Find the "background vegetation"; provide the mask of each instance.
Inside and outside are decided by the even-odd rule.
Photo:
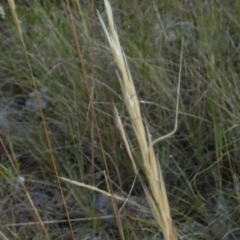
[[[106,12],[102,1],[69,1],[82,58],[82,63],[77,50],[67,3],[63,1],[16,1],[16,7],[29,60],[36,86],[40,93],[40,99],[45,121],[37,107],[33,83],[26,54],[8,4],[3,2],[5,16],[0,22],[1,39],[0,80],[0,129],[1,133],[0,192],[0,232],[8,239],[73,239],[71,230],[77,239],[118,239],[119,235],[114,218],[109,220],[99,219],[103,215],[112,214],[111,201],[85,188],[62,182],[62,188],[70,218],[79,220],[73,222],[71,229],[56,179],[56,169],[59,176],[108,190],[105,179],[106,161],[114,192],[130,193],[142,207],[150,208],[146,205],[142,185],[136,177],[114,121],[113,102],[117,107],[130,141],[135,149],[134,156],[143,177],[143,169],[137,144],[123,100],[114,62],[105,36],[97,16],[97,9],[106,23]],[[139,1],[111,0],[113,13],[120,40],[126,54],[141,105],[141,112],[154,139],[171,132],[174,126],[178,76],[180,68],[181,41],[184,37],[179,120],[179,128],[174,136],[154,147],[161,165],[173,218],[180,239],[240,239],[239,177],[240,101],[239,61],[240,3],[236,0],[189,1],[185,0]],[[162,235],[149,211],[147,218],[129,206],[122,218],[125,239],[162,239]],[[35,207],[33,208],[21,184],[23,177]],[[47,125],[51,146],[47,142],[44,121]],[[37,218],[34,209],[38,211],[41,219]],[[97,123],[94,119],[93,108],[96,115]],[[93,107],[89,97],[89,91],[93,102]],[[18,177],[13,167],[17,168]],[[46,228],[41,227],[41,221]],[[54,154],[55,164],[52,160]]]

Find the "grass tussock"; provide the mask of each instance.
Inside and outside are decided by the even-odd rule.
[[[184,239],[188,240],[240,239],[239,204],[239,123],[240,115],[239,100],[240,92],[239,71],[239,16],[240,6],[237,0],[229,1],[171,1],[167,0],[151,2],[145,1],[73,1],[16,1],[10,0],[0,4],[0,36],[1,42],[0,81],[0,236],[4,239],[105,239]]]

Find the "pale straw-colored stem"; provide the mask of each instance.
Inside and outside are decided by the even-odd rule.
[[[117,74],[122,90],[124,101],[131,119],[133,127],[141,153],[143,163],[146,175],[150,188],[150,193],[146,190],[145,192],[154,216],[162,231],[166,240],[176,240],[177,238],[175,229],[173,225],[167,196],[164,182],[158,160],[156,157],[153,146],[156,143],[172,135],[176,132],[177,127],[178,107],[176,110],[176,123],[173,131],[160,139],[151,142],[151,135],[144,129],[148,128],[144,126],[137,94],[129,68],[125,54],[123,51],[119,41],[118,35],[114,25],[112,10],[108,0],[104,0],[105,6],[107,13],[110,32],[108,30],[99,13],[98,14],[100,21],[109,43],[111,51],[120,74]],[[117,125],[120,130],[123,137],[123,129],[118,116],[117,117]],[[136,173],[136,167],[133,163],[134,170]],[[131,160],[132,162],[132,154],[129,154]],[[126,137],[124,143],[127,144]],[[180,84],[179,83],[178,89],[179,91]],[[128,153],[130,148],[127,148]],[[178,100],[177,102],[177,108],[178,106]],[[115,115],[117,112],[115,109]]]

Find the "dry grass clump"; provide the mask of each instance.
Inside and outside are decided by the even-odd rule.
[[[147,199],[152,210],[154,217],[162,231],[165,239],[172,240],[177,239],[176,231],[172,221],[169,204],[163,178],[160,165],[154,151],[153,145],[171,136],[176,132],[178,117],[178,107],[180,87],[180,74],[179,72],[178,94],[175,124],[174,130],[170,133],[156,140],[152,141],[151,136],[147,129],[147,124],[144,128],[143,120],[140,109],[140,107],[138,98],[124,51],[123,51],[119,41],[118,35],[114,26],[114,21],[110,4],[107,0],[104,1],[110,28],[110,32],[109,33],[99,13],[98,14],[100,21],[108,40],[116,64],[121,75],[117,74],[124,97],[124,101],[128,111],[141,153],[145,173],[150,187],[150,192],[147,188],[143,181],[142,182]],[[114,106],[115,121],[119,130],[133,167],[135,174],[138,175],[138,168],[132,154],[133,149],[130,142],[126,139],[127,133],[124,129],[116,107]],[[128,200],[115,194],[108,193],[97,188],[89,186],[85,184],[69,180],[65,178],[60,178],[63,180],[68,181],[82,187],[85,187],[94,190],[123,201],[127,201]],[[121,221],[117,223],[122,239],[124,239],[124,234],[122,230]]]
[[[152,141],[150,133],[145,129],[142,118],[138,98],[127,61],[125,54],[122,49],[114,24],[111,6],[109,2],[106,0],[104,1],[110,28],[110,34],[108,31],[99,13],[98,15],[107,38],[116,64],[121,74],[121,76],[117,74],[121,86],[125,104],[128,110],[140,149],[145,173],[149,183],[150,191],[149,191],[144,183],[143,184],[144,190],[153,214],[163,233],[165,239],[172,240],[177,239],[176,231],[172,221],[168,199],[160,166],[155,154],[153,146],[158,142],[167,138],[174,134],[177,128],[178,104],[178,98],[177,101],[175,127],[173,131],[167,135],[153,141]],[[116,107],[114,107],[116,124],[120,131],[125,146],[129,155],[129,157],[132,163],[135,174],[138,174],[138,168],[132,155],[133,149],[130,142],[126,138],[127,133],[125,132]],[[65,178],[60,178],[62,179],[83,187],[91,189],[113,197],[119,200],[127,201],[127,199],[102,191],[97,188],[85,185],[85,184],[69,180]],[[118,226],[122,239],[124,239],[124,234],[122,230],[121,221],[119,221]],[[179,99],[180,81],[180,75],[179,73],[178,97]]]
[[[169,205],[161,169],[157,158],[154,151],[153,146],[155,143],[168,137],[168,135],[154,141],[152,141],[151,136],[144,126],[137,94],[125,54],[120,44],[117,32],[114,25],[114,21],[110,4],[107,0],[104,1],[107,13],[110,30],[109,33],[99,13],[99,18],[108,40],[114,59],[115,63],[117,66],[121,75],[117,75],[121,86],[125,104],[128,110],[140,149],[145,173],[149,183],[150,188],[150,192],[145,188],[145,193],[150,205],[155,218],[163,232],[165,239],[177,239],[175,230],[172,222]],[[126,139],[125,135],[127,134],[124,129],[116,107],[115,108],[115,116],[117,125],[120,130],[125,145],[128,150],[129,156],[131,160],[136,174],[139,173],[131,153],[132,150],[131,145]],[[176,128],[173,133],[169,134],[169,136],[175,132]]]

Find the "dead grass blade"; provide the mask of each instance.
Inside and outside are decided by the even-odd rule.
[[[160,168],[152,145],[174,134],[177,128],[178,116],[178,100],[177,104],[175,124],[174,131],[165,136],[152,142],[150,134],[145,131],[138,98],[124,51],[123,51],[119,41],[118,35],[114,26],[112,10],[108,0],[104,0],[106,10],[108,18],[109,27],[110,31],[109,32],[98,11],[98,16],[110,46],[113,57],[121,75],[121,78],[118,74],[119,81],[121,86],[125,104],[131,119],[133,128],[139,145],[146,174],[150,188],[150,194],[145,188],[145,193],[157,221],[163,233],[166,240],[176,240],[177,238],[175,229],[173,225],[167,196],[164,181],[162,175],[161,168]],[[180,83],[178,89],[178,99],[179,95]],[[179,78],[179,84],[180,82],[180,76]],[[125,144],[129,144],[126,141]]]
[[[0,230],[0,236],[1,236],[3,240],[10,240],[3,234]]]
[[[138,174],[138,170],[132,154],[128,140],[127,140],[123,125],[120,117],[118,113],[118,111],[116,107],[114,105],[114,112],[115,122],[117,126],[117,127],[119,130],[119,132],[122,138],[122,140],[127,152],[132,164],[134,171],[136,175]]]
[[[83,187],[92,191],[94,191],[115,199],[115,200],[119,200],[123,202],[128,202],[137,207],[141,208],[142,206],[128,197],[127,198],[120,196],[116,194],[113,194],[109,192],[102,190],[94,186],[89,185],[81,182],[76,181],[62,177],[60,177],[60,179],[66,182],[73,184],[77,186]]]
[[[52,161],[53,165],[54,171],[56,175],[58,185],[61,195],[65,210],[67,217],[69,221],[69,226],[71,231],[72,237],[72,239],[75,239],[73,229],[71,223],[66,201],[64,195],[58,173],[57,169],[56,160],[54,155],[50,138],[42,107],[41,108],[41,103],[39,94],[37,90],[37,85],[34,77],[32,68],[29,57],[27,52],[27,48],[25,43],[23,35],[22,30],[16,9],[15,1],[13,0],[8,0],[8,1],[13,18],[22,44],[25,52],[26,58],[28,65],[32,81],[36,96],[36,99],[38,104],[41,117],[48,146]],[[43,229],[46,235],[50,239],[44,226],[44,224],[42,224]],[[29,201],[30,201],[32,205],[33,203],[29,197]],[[25,194],[29,195],[27,192]],[[37,215],[39,219],[40,220],[39,216]]]
[[[100,146],[102,153],[104,163],[107,176],[108,176],[108,181],[111,193],[112,192],[113,194],[113,189],[111,181],[109,181],[110,177],[109,171],[107,163],[103,145],[97,120],[96,112],[95,112],[93,100],[88,81],[87,76],[86,70],[81,50],[78,39],[77,34],[76,28],[74,24],[72,12],[70,7],[69,0],[66,0],[66,3],[68,10],[70,25],[75,43],[76,48],[80,62],[82,68],[84,81],[85,83],[86,88],[90,103],[91,111],[91,115],[94,122]],[[111,201],[114,211],[115,216],[118,226],[121,238],[122,239],[124,239],[124,237],[121,224],[120,217],[118,213],[117,206],[114,198],[111,197]],[[94,163],[92,163],[93,167]]]

